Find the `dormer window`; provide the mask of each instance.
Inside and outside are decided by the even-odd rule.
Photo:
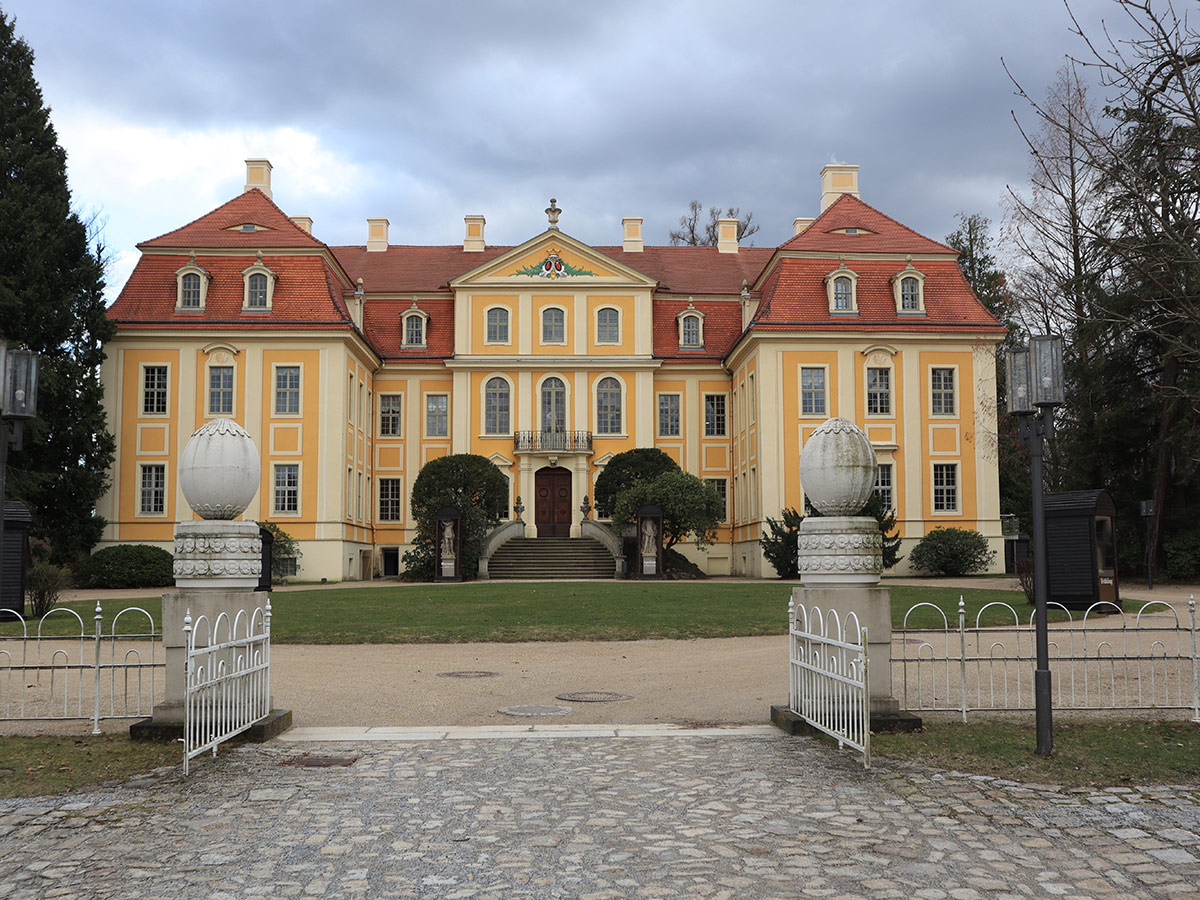
[[[906,267],[891,278],[897,314],[902,315],[925,315],[923,286],[925,275],[913,267],[909,257]]]
[[[418,307],[415,297],[411,306],[402,316],[402,346],[407,347],[424,347],[426,343],[426,330],[428,314]]]
[[[188,264],[175,271],[177,282],[177,298],[176,309],[182,311],[198,311],[203,310],[205,305],[207,288],[210,277],[208,272],[196,264],[194,253],[189,257]]]
[[[852,315],[858,313],[856,291],[858,274],[847,268],[843,259],[837,269],[825,277],[830,314],[838,315]]]
[[[276,278],[276,273],[264,264],[262,252],[259,250],[255,263],[242,271],[244,285],[243,310],[261,312],[269,311],[272,305],[273,295],[273,289]]]
[[[689,306],[677,315],[677,323],[679,335],[679,348],[684,349],[698,349],[703,348],[703,324],[704,314],[695,308],[694,304],[689,297]]]

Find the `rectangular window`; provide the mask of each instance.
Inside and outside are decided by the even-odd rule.
[[[356,511],[356,516],[360,521],[364,519],[364,506],[363,481],[363,473],[358,471],[357,476]]]
[[[298,491],[299,464],[281,464],[274,467],[273,499],[273,513],[297,513],[299,496]]]
[[[825,369],[821,367],[801,367],[801,415],[808,416],[826,416],[826,400]]]
[[[891,407],[890,368],[868,367],[867,372],[867,414],[872,415],[891,415]]]
[[[165,464],[153,464],[141,466],[140,504],[139,506],[141,514],[150,515],[164,514],[165,510]]]
[[[233,376],[234,370],[232,366],[214,366],[209,369],[209,416],[228,415],[233,414]]]
[[[142,411],[144,415],[158,415],[167,413],[167,392],[168,366],[145,366],[143,372],[143,394]]]
[[[893,464],[878,464],[874,490],[874,494],[879,497],[884,509],[890,511],[895,510],[893,495]]]
[[[712,437],[722,437],[726,435],[726,396],[722,394],[705,394],[705,436]]]
[[[955,414],[955,402],[954,369],[934,367],[931,371],[931,414],[951,416]]]
[[[402,433],[402,395],[396,394],[385,394],[379,396],[380,404],[380,423],[379,432],[380,436],[389,436],[400,437]]]
[[[379,520],[384,521],[398,521],[402,519],[403,513],[403,479],[395,478],[379,478]]]
[[[680,436],[680,394],[659,394],[659,436]]]
[[[279,574],[283,577],[294,577],[298,575],[298,561],[296,557],[284,557],[276,560],[279,570]]]
[[[508,343],[508,310],[501,308],[494,308],[487,311],[486,331],[488,343]]]
[[[719,521],[728,521],[727,488],[727,479],[723,478],[707,478],[705,483],[713,487],[721,500]]]
[[[565,343],[565,316],[563,310],[555,308],[548,308],[543,310],[542,317],[542,343]]]
[[[748,424],[753,425],[756,420],[756,405],[755,382],[755,375],[749,374],[748,381]]]
[[[426,435],[432,437],[444,437],[448,435],[448,394],[431,394],[426,396]]]
[[[619,343],[619,311],[614,308],[604,308],[597,311],[597,328],[596,343]]]
[[[404,345],[409,346],[419,346],[424,345],[424,319],[419,315],[410,315],[405,318],[405,332]]]
[[[275,415],[289,415],[300,414],[300,366],[277,366],[276,371],[275,398]]]
[[[958,512],[957,481],[957,464],[933,464],[933,506],[935,512]]]

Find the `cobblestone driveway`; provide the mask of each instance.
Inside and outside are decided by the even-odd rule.
[[[343,744],[275,744],[229,750],[200,764],[187,782],[173,773],[159,781],[46,801],[0,801],[0,896],[9,900],[65,898],[213,898],[280,897],[395,898],[713,898],[878,897],[967,900],[977,897],[1200,897],[1200,788],[1120,788],[1095,792],[1035,788],[884,763],[865,773],[856,760],[806,738],[780,736],[582,738]],[[311,768],[285,764],[302,755],[358,757],[349,767]]]

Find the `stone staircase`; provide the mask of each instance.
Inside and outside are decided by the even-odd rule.
[[[610,552],[599,542],[588,538],[515,538],[506,542],[493,554],[488,563],[488,571],[490,579],[549,579],[582,578],[613,579],[615,569],[615,562]]]

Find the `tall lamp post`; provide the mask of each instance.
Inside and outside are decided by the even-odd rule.
[[[4,528],[5,522],[4,505],[7,457],[10,440],[9,419],[13,420],[12,442],[18,450],[22,447],[24,421],[36,417],[36,402],[38,355],[30,350],[9,348],[4,342],[0,342],[0,585],[4,580],[3,564]]]
[[[1034,683],[1037,745],[1037,755],[1050,756],[1053,750],[1051,679],[1049,668],[1047,618],[1048,574],[1044,510],[1043,463],[1044,441],[1054,438],[1054,408],[1064,404],[1063,350],[1061,335],[1035,335],[1030,337],[1028,348],[1008,350],[1006,361],[1008,413],[1018,416],[1019,434],[1029,448],[1031,461],[1036,647],[1036,663]]]

